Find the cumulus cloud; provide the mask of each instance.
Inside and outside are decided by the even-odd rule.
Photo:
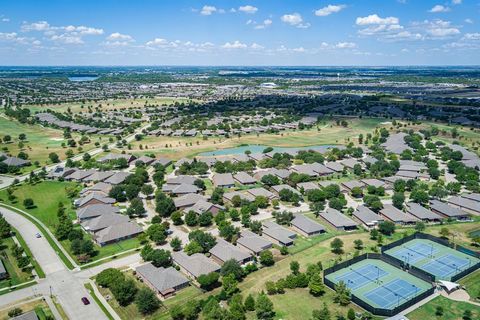
[[[450,10],[450,8],[446,6],[440,5],[436,5],[430,9],[429,12],[434,13],[438,13],[449,12]]]
[[[452,4],[457,5],[462,4],[462,0],[452,0]]]
[[[217,12],[217,8],[215,6],[205,5],[204,5],[200,12],[201,15],[203,15],[207,16],[212,14],[213,13]]]
[[[430,39],[441,39],[457,35],[461,33],[458,27],[452,25],[450,21],[440,20],[442,19],[437,19],[432,21],[426,20],[422,22],[413,24],[414,26],[420,30],[424,29],[427,35]]]
[[[357,17],[356,20],[356,24],[359,25],[387,25],[398,24],[400,20],[396,17],[390,16],[391,17],[382,18],[377,15],[378,14],[373,14],[366,17]]]
[[[308,23],[304,23],[302,16],[298,13],[294,13],[290,14],[286,14],[281,17],[281,21],[295,27],[300,28],[307,28],[311,25]]]
[[[336,44],[335,43],[335,48],[344,49],[348,49],[355,48],[357,45],[355,43],[351,42],[340,42]]]
[[[237,41],[231,42],[233,43],[227,42],[223,45],[222,44],[222,48],[227,49],[244,49],[248,47],[245,43],[239,42],[241,41],[235,40]]]
[[[337,13],[346,8],[346,5],[342,5],[329,5],[320,9],[316,10],[315,13],[316,16],[327,16],[333,13]]]
[[[254,30],[255,29],[264,29],[270,26],[273,22],[271,19],[265,19],[262,23],[258,24],[257,24],[254,22],[251,23],[255,24]]]
[[[79,26],[70,25],[64,26],[55,26],[51,25],[46,21],[39,21],[31,23],[24,22],[21,27],[21,31],[26,33],[31,32],[41,32],[51,41],[63,44],[72,44],[76,45],[83,44],[83,36],[96,36],[104,34],[104,29],[91,27],[81,25]]]
[[[106,38],[105,45],[114,46],[126,46],[135,41],[132,36],[126,34],[122,34],[117,32],[111,34]]]
[[[237,9],[240,11],[249,14],[253,14],[257,12],[258,10],[258,8],[250,5],[244,5],[246,6],[241,6]]]

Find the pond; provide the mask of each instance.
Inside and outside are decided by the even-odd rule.
[[[99,76],[72,76],[67,78],[71,81],[77,82],[88,81],[93,81],[99,78],[97,77]]]
[[[264,149],[270,147],[265,145],[246,145],[242,146],[223,149],[207,152],[200,153],[198,156],[206,156],[204,157],[213,156],[222,156],[244,154],[247,150],[253,153],[262,153]],[[342,146],[330,145],[318,145],[316,146],[294,147],[272,147],[274,152],[280,152],[278,153],[287,152],[294,152],[304,150],[313,150],[321,152],[325,152],[328,149],[336,147],[340,147]]]

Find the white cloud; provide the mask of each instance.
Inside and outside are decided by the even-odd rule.
[[[452,4],[457,5],[462,4],[462,0],[452,0]]]
[[[256,50],[260,50],[264,49],[264,46],[260,45],[256,43],[253,43],[250,47],[251,49]]]
[[[450,21],[447,21],[438,19],[432,21],[426,20],[420,23],[416,23],[414,26],[420,30],[424,30],[430,39],[440,39],[458,35],[461,33],[458,27],[452,25]]]
[[[222,48],[227,49],[243,49],[249,47],[245,44],[240,42],[241,41],[235,40],[237,41],[231,42],[233,43],[227,42],[223,45],[222,44]]]
[[[286,14],[281,17],[281,21],[285,23],[289,24],[298,28],[307,28],[311,25],[308,23],[303,23],[303,19],[301,15],[298,13],[294,13],[290,14]]]
[[[104,42],[105,45],[112,46],[126,46],[135,41],[130,35],[123,34],[116,32],[111,34],[106,38],[106,42]]]
[[[355,48],[356,46],[356,44],[352,42],[340,42],[336,44],[335,43],[335,48],[344,49],[348,49]]]
[[[466,33],[462,39],[465,40],[473,40],[480,41],[480,33],[467,33],[467,35]]]
[[[273,22],[271,19],[267,19],[265,20],[260,24],[256,24],[254,28],[255,29],[264,29],[270,26]],[[255,22],[254,23],[255,25]]]
[[[297,47],[299,48],[294,48],[291,50],[298,53],[302,53],[306,52],[305,48],[301,47]]]
[[[345,8],[346,8],[346,5],[342,5],[329,5],[320,9],[316,10],[315,13],[316,16],[327,16],[333,13],[335,13],[339,12]]]
[[[466,23],[473,24],[474,21],[472,19],[468,18],[464,20]]]
[[[203,15],[207,16],[212,14],[213,13],[217,12],[217,8],[214,6],[204,5],[200,12],[201,15]]]
[[[22,24],[21,29],[23,32],[36,31],[45,31],[49,30],[50,26],[48,22],[46,21],[39,21],[37,22],[36,22],[28,24],[26,23]]]
[[[56,42],[66,44],[82,44],[85,42],[78,36],[74,36],[66,34],[62,34],[58,35],[55,34],[50,37],[50,40]]]
[[[258,8],[250,5],[244,5],[246,6],[241,6],[237,9],[240,11],[249,14],[253,14],[257,12],[258,10]]]
[[[441,13],[450,11],[450,8],[442,5],[436,5],[430,9],[429,12],[434,13]]]
[[[391,16],[391,17],[382,18],[377,15],[378,14],[373,14],[366,17],[357,17],[356,20],[356,24],[359,25],[387,25],[398,24],[400,20],[396,17]]]
[[[154,38],[156,39],[147,42],[146,45],[149,46],[163,46],[168,44],[168,41],[166,39],[160,38]]]
[[[1,21],[4,22],[10,22],[10,19],[8,18],[2,18]]]

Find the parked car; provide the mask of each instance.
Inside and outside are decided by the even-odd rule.
[[[41,234],[40,233],[36,233],[35,236],[37,238],[41,238]]]
[[[82,297],[81,300],[84,305],[89,305],[90,303],[90,302],[87,297]]]

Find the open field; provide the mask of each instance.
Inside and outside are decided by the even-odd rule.
[[[287,131],[276,134],[250,134],[239,137],[235,136],[229,138],[219,137],[209,137],[206,141],[201,137],[163,137],[165,136],[153,137],[149,136],[140,141],[132,142],[132,152],[141,154],[146,153],[153,153],[177,160],[183,157],[191,157],[199,153],[234,147],[242,145],[255,144],[276,147],[299,147],[332,144],[344,144],[354,140],[360,134],[372,133],[375,128],[383,123],[386,119],[348,119],[349,125],[347,128],[335,125],[334,122],[327,122],[320,126],[320,130],[313,128],[309,130],[297,131]],[[139,149],[142,144],[143,150]]]
[[[471,319],[477,319],[480,315],[480,306],[478,306],[465,302],[454,301],[449,299],[442,296],[439,296],[422,306],[407,315],[408,319],[413,320],[437,319],[448,320],[458,320],[462,319],[465,310],[471,310],[473,314]],[[435,316],[436,308],[439,306],[443,308],[443,316]]]
[[[99,105],[102,110],[107,110],[131,108],[143,108],[146,104],[151,105],[170,105],[176,103],[186,103],[190,101],[196,101],[191,99],[180,97],[157,97],[150,99],[143,98],[133,99],[110,99],[98,101],[88,101],[83,104],[80,102],[72,102],[59,104],[38,106],[40,105],[23,105],[22,107],[30,109],[32,112],[41,111],[48,109],[54,110],[58,112],[64,112],[69,109],[73,112],[84,112],[88,110],[88,106],[92,106],[92,110]]]
[[[464,278],[459,281],[460,284],[466,287],[466,289],[472,300],[479,301],[480,299],[480,270],[478,270]]]
[[[58,224],[58,219],[57,215],[58,203],[62,202],[65,206],[66,212],[72,220],[76,218],[75,209],[70,205],[72,200],[68,197],[65,188],[76,188],[78,184],[70,182],[44,181],[33,185],[25,184],[15,187],[14,195],[17,196],[15,200],[9,202],[6,190],[0,190],[0,198],[2,202],[28,212],[37,218],[43,223],[54,233],[56,225]],[[96,245],[94,246],[99,253],[91,259],[94,261],[109,256],[118,254],[123,251],[139,247],[140,245],[138,240],[134,238],[101,247]],[[24,208],[23,200],[27,198],[32,198],[36,207],[31,209]],[[76,257],[70,253],[70,240],[65,240],[60,243],[76,261]],[[85,236],[89,237],[91,236],[85,233]]]
[[[41,166],[51,163],[48,157],[51,152],[57,153],[61,160],[67,159],[65,153],[69,148],[62,147],[62,143],[66,143],[62,131],[37,125],[22,124],[15,120],[6,118],[0,113],[0,137],[4,137],[5,135],[9,135],[13,138],[11,143],[6,143],[0,142],[0,152],[8,153],[16,157],[20,151],[27,153],[31,162],[38,161]],[[94,148],[95,141],[108,141],[108,137],[103,136],[90,135],[91,142],[82,146],[84,151]],[[28,137],[24,142],[23,148],[20,148],[18,144],[19,140],[18,135],[23,133]],[[21,171],[28,171],[36,167],[32,165],[33,166],[25,168]],[[73,132],[72,137],[78,139],[80,135]],[[77,153],[77,149],[73,148],[74,153]]]

